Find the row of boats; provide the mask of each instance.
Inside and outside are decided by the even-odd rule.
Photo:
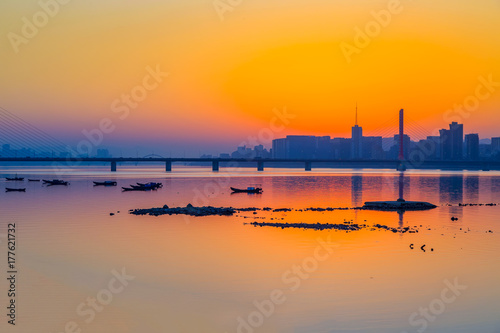
[[[51,186],[68,186],[69,182],[57,179],[51,180],[30,179],[29,180],[29,181],[34,182],[38,182],[42,181],[44,185]],[[26,192],[26,188],[14,188],[6,187],[6,192]],[[11,178],[5,177],[9,181],[22,181],[25,179],[19,177]]]
[[[16,177],[18,176],[12,178],[6,177],[7,182],[8,181],[24,181],[25,178],[19,177]],[[41,180],[39,179],[28,179],[28,181],[33,182],[38,182]]]
[[[7,187],[6,190],[6,192],[26,192],[26,188],[11,188]],[[17,177],[17,175],[14,177],[6,177],[6,180],[9,181],[24,181],[24,178],[22,177]],[[41,181],[39,180],[29,179],[29,181]]]
[[[163,184],[158,182],[150,182],[148,183],[139,183],[133,184],[128,187],[122,187],[122,191],[148,191],[157,190],[163,187]],[[256,187],[248,187],[245,189],[230,187],[232,193],[252,193],[259,194],[263,192],[262,188]],[[45,185],[50,186],[68,186],[69,182],[63,180],[57,179],[52,180],[41,180]],[[93,181],[94,186],[117,186],[117,181]],[[6,188],[6,192],[25,192],[27,188]],[[20,177],[13,177],[12,178],[6,177],[6,181],[24,181],[24,178]],[[41,179],[28,179],[28,181],[33,182],[39,182]]]
[[[128,187],[122,187],[123,192],[124,191],[145,191],[156,190],[163,187],[162,183],[152,182],[148,182],[150,183],[139,183],[133,184]],[[110,181],[98,182],[94,181],[94,186],[117,186],[117,182],[115,181]]]
[[[38,182],[43,181],[44,184],[51,185],[68,185],[69,183],[65,181],[57,179],[51,180],[30,179],[27,180],[30,182]],[[24,181],[25,178],[16,176],[16,177],[11,178],[9,177],[5,177],[7,181]]]
[[[139,183],[133,184],[128,187],[122,187],[122,191],[146,191],[157,190],[163,187],[162,183],[152,182],[147,183]],[[247,187],[246,189],[242,189],[231,187],[232,193],[255,193],[259,194],[263,192],[262,188],[254,187]],[[94,186],[115,186],[118,184],[113,181],[107,181],[103,182],[94,182]]]

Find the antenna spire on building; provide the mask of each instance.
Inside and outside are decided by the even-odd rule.
[[[356,101],[356,106],[355,121],[355,125],[358,126],[358,110],[357,103]]]

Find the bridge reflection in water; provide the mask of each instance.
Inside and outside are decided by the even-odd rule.
[[[217,172],[222,167],[243,167],[255,165],[258,171],[264,171],[266,165],[269,167],[280,167],[303,168],[307,171],[312,171],[313,167],[318,168],[366,169],[380,169],[401,170],[403,165],[403,169],[429,169],[452,170],[480,170],[485,171],[496,170],[500,170],[500,161],[420,161],[418,162],[394,160],[311,160],[285,159],[261,159],[257,158],[253,159],[213,158],[164,158],[160,157],[138,158],[34,158],[27,157],[23,158],[4,158],[0,157],[0,163],[5,162],[19,162],[24,164],[45,163],[51,163],[56,167],[62,168],[69,167],[84,163],[110,163],[110,170],[114,172],[118,171],[118,164],[127,162],[144,163],[164,163],[166,172],[171,172],[173,163],[212,163],[212,171]]]

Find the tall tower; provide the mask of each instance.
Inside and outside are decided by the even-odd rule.
[[[362,154],[362,137],[363,139],[362,127],[358,126],[358,114],[357,103],[356,106],[355,121],[355,125],[356,126],[352,127],[351,148],[351,158],[354,159],[360,159],[363,157]]]
[[[399,146],[399,154],[398,159],[401,161],[405,160],[404,159],[404,146],[403,148],[404,142],[404,109],[401,109],[399,115],[399,141],[400,139]]]
[[[456,122],[452,122],[452,124],[450,124],[451,144],[452,153],[452,159],[455,160],[459,160],[463,159],[463,151],[464,135],[463,124],[459,124]]]
[[[355,120],[355,126],[358,126],[358,108],[357,103],[356,101],[356,105]]]

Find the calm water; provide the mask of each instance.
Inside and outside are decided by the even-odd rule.
[[[249,212],[230,217],[136,216],[128,214],[129,209],[164,206],[209,205],[215,206],[288,208],[329,207],[357,207],[366,201],[397,199],[399,173],[389,171],[318,170],[313,172],[270,169],[260,173],[250,170],[213,173],[207,168],[176,167],[169,175],[156,168],[122,168],[115,175],[102,168],[72,170],[62,177],[72,183],[67,187],[45,187],[40,183],[13,183],[0,180],[0,250],[6,253],[7,224],[15,221],[17,230],[18,300],[16,332],[72,332],[74,324],[83,332],[390,332],[500,332],[500,207],[457,207],[458,203],[500,203],[500,173],[486,172],[457,173],[407,172],[404,181],[405,199],[430,201],[440,207],[431,211],[398,213],[349,210],[328,212]],[[259,221],[342,223],[345,219],[370,225],[379,223],[391,226],[419,226],[419,233],[403,234],[367,229],[355,232],[301,230],[251,226],[245,223]],[[48,168],[1,167],[0,177],[17,175],[28,178],[56,178]],[[120,192],[120,186],[146,181],[162,181],[165,187],[155,192]],[[229,186],[243,187],[260,185],[265,189],[262,195],[230,194]],[[92,180],[117,180],[119,187],[92,187]],[[7,305],[7,282],[2,278],[0,300],[2,308]],[[120,284],[114,277],[113,269],[134,277]],[[5,186],[27,188],[27,193],[4,193]],[[1,269],[6,276],[6,255],[2,254]],[[0,331],[10,328],[4,315]],[[97,297],[95,308],[84,303]],[[426,243],[426,252],[419,249]]]

